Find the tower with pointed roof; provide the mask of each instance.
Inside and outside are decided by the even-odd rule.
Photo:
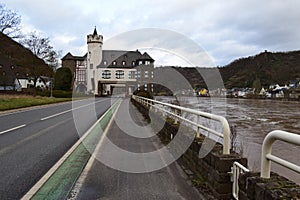
[[[96,72],[97,68],[100,64],[102,60],[102,53],[103,37],[102,35],[98,35],[96,27],[95,28],[93,34],[91,34],[87,35],[87,44],[88,48],[87,61],[87,92],[90,92],[96,94],[94,95],[98,95],[98,86],[97,82],[98,78],[98,74]]]
[[[138,50],[134,51],[114,50],[102,50],[103,40],[103,36],[98,34],[96,26],[92,34],[87,35],[87,53],[83,56],[74,56],[70,53],[67,53],[62,59],[62,66],[70,68],[73,75],[73,89],[78,92],[88,94],[93,94],[97,96],[105,96],[121,94],[131,95],[135,91],[144,89],[144,90],[153,92],[154,61],[147,52],[142,53]]]

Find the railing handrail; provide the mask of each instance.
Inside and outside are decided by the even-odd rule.
[[[239,186],[238,182],[239,178],[239,175],[246,172],[250,172],[250,170],[238,162],[236,160],[233,164],[233,167],[231,168],[231,172],[229,172],[231,175],[231,181],[233,182],[232,187],[232,194],[234,198],[238,200],[239,198]]]
[[[196,110],[184,107],[171,104],[162,102],[147,98],[134,95],[133,94],[133,99],[138,98],[145,101],[154,103],[169,107],[178,110],[186,112],[200,116],[217,121],[221,122],[221,123],[223,127],[223,133],[218,133],[218,132],[208,128],[205,128],[203,125],[189,121],[190,120],[184,120],[192,124],[197,126],[197,128],[200,128],[210,132],[218,136],[223,138],[224,142],[223,147],[223,154],[230,154],[230,127],[226,118],[222,116],[217,115]],[[177,115],[173,113],[174,114],[171,115],[179,117],[177,118],[182,118],[182,116]],[[159,109],[159,108],[155,106],[155,108]]]
[[[280,130],[275,130],[271,132],[265,137],[262,147],[261,168],[261,177],[264,178],[270,178],[271,165],[271,161],[272,161],[285,167],[296,172],[300,173],[300,166],[294,164],[271,154],[272,152],[272,145],[276,140],[280,140],[288,143],[300,146],[300,135],[293,133]]]

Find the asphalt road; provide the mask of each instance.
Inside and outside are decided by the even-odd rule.
[[[156,151],[164,146],[158,137],[153,134],[153,130],[147,128],[143,129],[139,129],[136,125],[144,127],[148,124],[134,106],[127,99],[122,102],[115,119],[105,135],[107,135],[98,144],[93,156],[87,165],[77,182],[75,187],[71,193],[70,199],[92,199],[115,200],[163,200],[167,199],[182,200],[186,200],[203,199],[203,196],[192,186],[191,182],[179,165],[175,162],[158,170],[151,170],[150,168],[160,162],[164,162],[163,157],[152,157],[154,156],[147,157],[144,153]],[[123,154],[119,151],[115,151],[115,149],[111,148],[111,143],[126,151],[143,154],[141,161],[133,155]],[[124,117],[124,111],[129,110],[131,117]],[[137,137],[143,135],[143,139],[127,134],[132,134],[135,132]],[[122,121],[126,123],[116,120],[120,115]]]
[[[74,102],[69,102],[61,104],[45,106],[6,114],[0,114],[0,199],[19,199],[47,172],[64,154],[95,121],[107,110],[114,101],[114,99],[102,98],[98,98],[94,100],[90,99],[82,100]]]

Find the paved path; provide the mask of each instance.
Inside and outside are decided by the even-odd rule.
[[[118,153],[113,151],[109,146],[108,140],[124,150],[137,153],[145,153],[154,151],[162,147],[160,140],[149,128],[145,128],[143,132],[139,132],[144,138],[139,138],[131,136],[125,133],[124,130],[135,129],[131,132],[136,132],[136,124],[146,126],[147,124],[143,117],[129,101],[127,98],[122,103],[117,113],[117,117],[125,116],[124,112],[129,109],[133,121],[128,117],[119,119],[129,125],[125,128],[121,126],[125,125],[119,120],[115,120],[106,134],[108,136],[103,138],[96,149],[95,156],[90,160],[75,187],[72,193],[74,199],[129,200],[148,200],[160,199],[164,200],[169,199],[175,200],[184,199],[204,199],[193,186],[192,187],[187,177],[176,162],[159,170],[142,173],[130,173],[114,169],[105,165],[97,159],[101,158],[111,166],[118,166],[123,169],[127,167],[132,167],[129,171],[138,166],[134,164],[139,164],[139,170],[149,170],[149,160],[144,160],[144,165],[129,157],[120,157]],[[115,122],[118,121],[119,127]],[[146,138],[147,135],[152,137]]]

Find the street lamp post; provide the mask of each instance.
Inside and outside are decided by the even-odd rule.
[[[50,78],[50,96],[52,99],[53,95],[53,88],[54,78]]]

